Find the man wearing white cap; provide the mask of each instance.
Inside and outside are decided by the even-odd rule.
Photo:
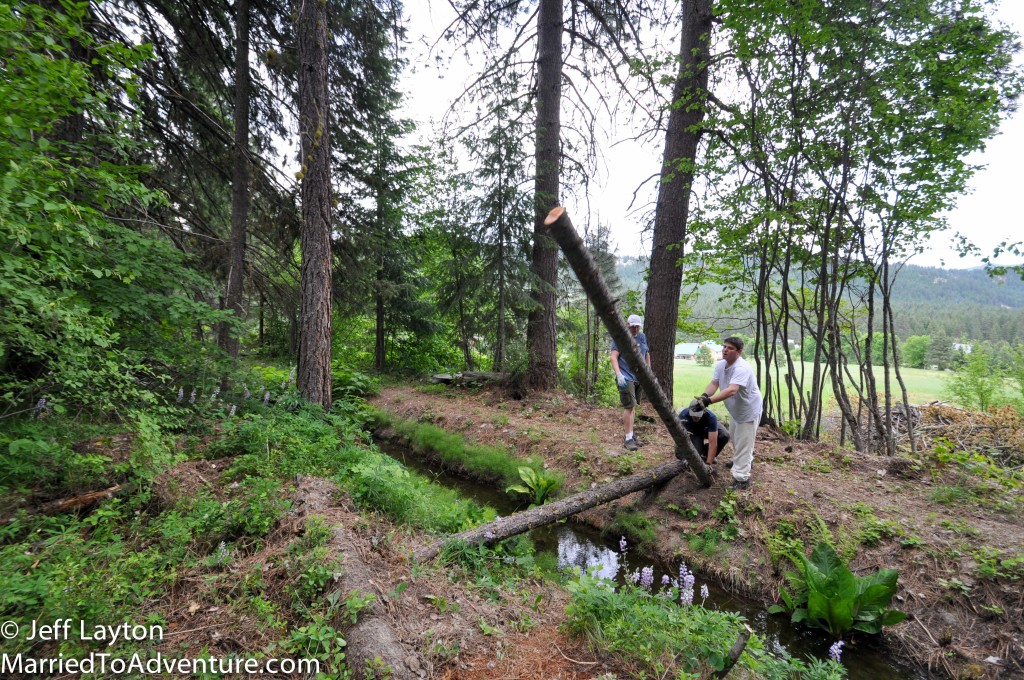
[[[611,347],[611,360],[620,396],[620,402],[624,409],[624,426],[625,432],[624,445],[627,450],[634,451],[642,444],[635,438],[633,430],[636,407],[640,397],[640,387],[634,372],[630,367],[625,357],[622,356],[613,339]],[[649,368],[651,364],[649,349],[645,334],[639,331],[644,321],[640,316],[633,314],[628,317],[627,322],[630,332],[633,336],[639,348],[641,356]]]

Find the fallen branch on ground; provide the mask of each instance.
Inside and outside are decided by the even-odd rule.
[[[134,488],[134,485],[116,485],[107,489],[87,493],[46,503],[35,509],[38,514],[55,515],[90,507],[102,501]]]

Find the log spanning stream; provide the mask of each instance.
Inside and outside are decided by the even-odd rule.
[[[537,552],[557,555],[559,568],[597,569],[600,577],[613,578],[621,585],[630,574],[649,566],[654,568],[655,584],[660,584],[662,575],[677,576],[677,565],[664,565],[633,550],[620,552],[617,539],[603,539],[597,530],[579,522],[566,522],[533,529],[530,534]],[[710,594],[704,606],[739,613],[770,650],[801,658],[827,658],[832,639],[823,632],[792,625],[786,615],[772,615],[758,602],[733,595],[711,583],[707,583]],[[494,508],[499,514],[506,516],[524,508],[494,487],[459,478],[433,469],[411,452],[397,443],[378,441],[381,450],[413,470],[481,504]],[[883,642],[874,642],[861,635],[858,646],[844,646],[843,661],[851,680],[922,680],[928,676],[914,667],[900,664]],[[697,591],[705,582],[697,574]]]

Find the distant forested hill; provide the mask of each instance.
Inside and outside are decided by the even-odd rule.
[[[992,278],[982,269],[947,269],[907,265],[899,273],[894,291],[894,306],[897,334],[904,339],[912,335],[944,335],[952,339],[975,340],[1015,344],[1024,343],[1024,282],[1015,274]],[[720,301],[722,290],[718,285],[701,285],[691,301],[694,317],[707,320],[722,331],[735,329],[735,314],[727,310]],[[625,289],[643,291],[647,259],[630,257],[617,259],[617,267]],[[731,327],[717,320],[730,318]]]
[[[955,305],[976,305],[1024,311],[1024,282],[1015,274],[992,278],[982,268],[966,269],[945,269],[908,265],[899,273],[895,290],[895,302],[902,304],[933,304],[940,301]]]

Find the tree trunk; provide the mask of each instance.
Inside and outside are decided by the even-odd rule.
[[[458,301],[459,317],[459,327],[461,342],[465,366],[467,370],[471,371],[475,368],[470,347],[471,338],[465,308],[464,296],[460,294]],[[460,290],[464,288],[463,287],[460,275],[457,284]]]
[[[544,221],[547,211],[559,202],[560,151],[559,147],[563,16],[562,0],[540,0],[538,16],[537,107],[536,131],[535,220],[532,259],[533,278],[531,296],[535,304],[528,317],[527,334],[528,363],[526,384],[534,389],[549,390],[557,386],[556,321],[558,248],[547,236]]]
[[[693,469],[699,480],[707,487],[711,485],[710,470],[693,447],[690,437],[683,429],[670,403],[660,387],[652,371],[641,358],[637,344],[630,333],[614,299],[608,289],[597,265],[573,227],[564,209],[560,207],[552,210],[545,221],[565,255],[587,295],[620,351],[635,370],[638,380],[676,445],[676,453],[683,456]]]
[[[383,289],[385,284],[384,279],[383,265],[381,260],[378,269],[375,291],[375,360],[374,365],[378,374],[383,373],[386,367],[385,321],[385,315]]]
[[[231,219],[230,263],[225,298],[225,308],[233,313],[236,320],[241,320],[244,286],[244,273],[249,205],[249,169],[248,165],[250,73],[249,64],[249,0],[236,0],[235,115]],[[231,356],[237,358],[239,354],[239,333],[226,322],[221,323],[219,345]]]
[[[265,340],[265,297],[263,291],[260,289],[259,298],[259,309],[258,332],[258,345],[261,350],[263,349]]]
[[[704,98],[707,91],[709,44],[712,28],[712,0],[694,0],[682,3],[683,12],[678,75],[673,92],[672,108],[669,117],[655,218],[649,280],[646,295],[645,328],[651,353],[651,367],[671,402],[673,394],[674,353],[682,270],[677,263],[683,253],[694,167],[700,136],[700,124],[704,117]]]
[[[667,481],[686,470],[687,466],[681,461],[673,461],[560,500],[511,515],[457,534],[446,537],[414,553],[414,559],[418,562],[424,562],[435,558],[447,544],[458,541],[474,544],[492,545],[502,540],[560,520],[596,506]]]
[[[331,402],[331,204],[327,43],[327,19],[326,4],[319,2],[301,2],[298,7],[299,83],[299,114],[302,169],[301,300],[299,354],[297,385],[304,398],[329,408]]]

